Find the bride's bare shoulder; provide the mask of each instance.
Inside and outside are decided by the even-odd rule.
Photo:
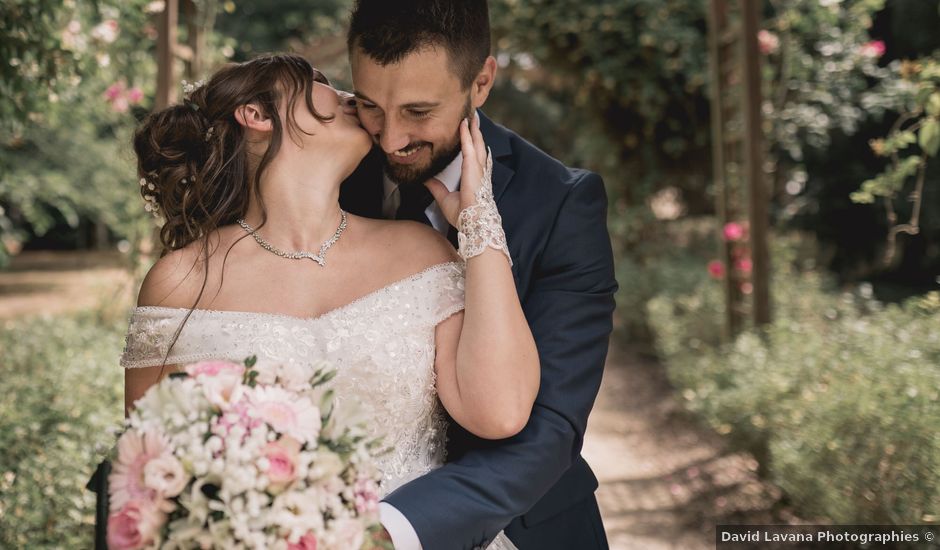
[[[199,239],[179,249],[168,251],[155,262],[143,280],[138,296],[138,306],[191,307],[205,287],[204,293],[210,291],[215,278],[206,279],[207,267],[217,261],[216,251],[224,255],[227,246],[236,234],[231,228],[225,227],[214,232],[208,242],[204,239]],[[205,258],[208,250],[208,264]]]
[[[432,265],[459,260],[455,250],[448,240],[432,227],[417,222],[394,220],[377,220],[371,219],[366,222],[371,247],[390,264],[408,264],[402,268],[411,268],[416,272]]]

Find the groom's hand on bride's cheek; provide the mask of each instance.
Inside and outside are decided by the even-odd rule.
[[[368,529],[366,535],[366,539],[363,544],[361,550],[394,550],[394,546],[390,535],[386,529],[380,524],[375,524]]]

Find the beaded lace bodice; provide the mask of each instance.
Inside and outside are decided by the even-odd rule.
[[[168,357],[167,364],[183,364],[208,359],[226,359],[239,362],[252,355],[257,355],[259,370],[270,364],[326,360],[338,371],[331,384],[338,404],[347,399],[358,403],[373,436],[382,436],[384,445],[393,449],[378,459],[383,475],[382,492],[388,492],[443,463],[446,422],[435,390],[435,326],[464,307],[463,264],[450,262],[434,266],[317,317],[301,318],[276,314],[226,311],[195,310],[186,322]],[[161,366],[169,344],[189,309],[141,306],[132,313],[121,363],[126,368]]]

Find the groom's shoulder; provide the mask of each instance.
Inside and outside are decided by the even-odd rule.
[[[573,187],[588,181],[604,185],[599,174],[581,168],[568,166],[512,130],[498,124],[494,124],[499,132],[505,137],[511,152],[508,159],[508,163],[515,172],[513,185],[520,184],[540,193],[557,193],[566,194]]]

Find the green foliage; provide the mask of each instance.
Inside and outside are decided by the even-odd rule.
[[[940,506],[940,442],[935,427],[940,420],[940,372],[935,368],[940,358],[940,294],[934,293],[899,305],[884,306],[870,297],[870,286],[854,294],[832,292],[826,279],[813,271],[799,271],[792,267],[792,252],[785,252],[774,278],[775,322],[764,330],[744,332],[730,347],[719,346],[716,327],[720,325],[721,289],[718,283],[706,280],[686,293],[660,295],[649,304],[659,350],[688,407],[737,445],[756,454],[769,477],[784,489],[803,515],[823,517],[837,523],[901,524],[928,521]]]
[[[122,372],[117,363],[122,346],[123,326],[87,314],[68,318],[6,321],[0,334],[0,376],[4,381],[4,390],[0,397],[0,507],[0,548],[89,548],[94,520],[94,495],[83,489],[99,459],[97,447],[105,449],[112,444],[108,430],[119,426],[122,418]]]
[[[0,264],[4,264],[8,253],[31,235],[42,235],[56,223],[63,221],[74,229],[83,217],[102,223],[119,237],[135,241],[149,230],[150,223],[140,207],[130,137],[136,122],[134,111],[153,88],[152,79],[155,69],[151,48],[152,42],[146,35],[149,24],[143,0],[128,2],[98,2],[94,4],[64,2],[51,6],[43,18],[54,30],[53,35],[72,62],[66,66],[56,66],[56,82],[65,83],[59,87],[23,77],[18,85],[26,98],[45,97],[42,102],[22,103],[26,125],[5,118],[0,134]],[[33,44],[33,50],[23,46],[23,56],[53,55]],[[21,2],[19,10],[35,4],[50,4],[41,2]]]

